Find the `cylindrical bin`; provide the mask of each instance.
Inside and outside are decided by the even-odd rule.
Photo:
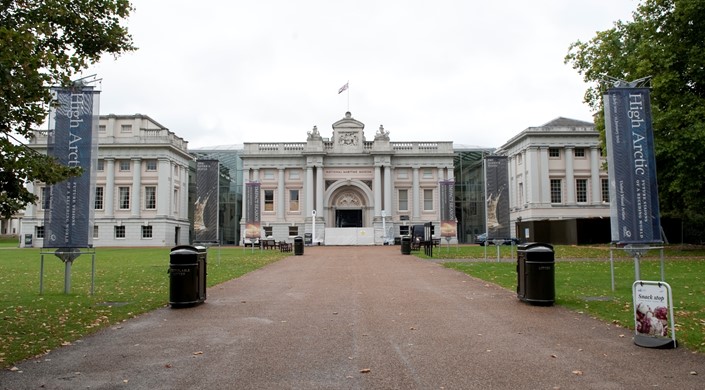
[[[304,241],[302,237],[298,236],[294,238],[294,255],[303,255],[304,253]]]
[[[521,300],[530,304],[550,306],[554,304],[555,300],[555,268],[554,251],[552,245],[543,243],[526,243],[518,246],[517,267],[517,297]]]
[[[170,265],[169,269],[170,281],[170,289],[169,302],[172,307],[178,307],[202,303],[206,298],[206,248],[185,245],[172,248],[170,255]]]
[[[411,237],[407,235],[401,237],[401,254],[404,255],[410,255],[411,253]]]

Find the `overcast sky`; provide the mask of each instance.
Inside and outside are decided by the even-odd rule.
[[[587,84],[564,60],[571,42],[589,39],[618,20],[629,20],[638,3],[634,0],[506,0],[502,1],[452,0],[356,0],[285,0],[217,1],[132,0],[135,9],[127,24],[138,50],[115,59],[108,57],[85,73],[102,77],[101,114],[146,114],[189,142],[189,148],[256,142],[305,141],[307,132],[316,124],[323,138],[332,136],[331,125],[349,110],[354,118],[364,123],[366,138],[370,141],[382,123],[393,141],[452,141],[458,144],[497,147],[527,127],[541,125],[560,116],[591,122],[592,114],[582,100]],[[338,95],[338,89],[349,81],[349,90]]]

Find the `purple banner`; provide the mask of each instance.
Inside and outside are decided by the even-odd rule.
[[[219,223],[218,219],[219,203],[219,161],[215,160],[197,159],[196,186],[196,193],[197,199],[194,206],[194,224],[195,242],[219,242],[218,233]]]
[[[50,128],[47,144],[47,153],[63,165],[83,168],[83,174],[49,187],[49,209],[45,211],[44,221],[45,227],[44,248],[84,248],[92,245],[92,233],[90,229],[93,223],[93,200],[95,181],[95,173],[92,167],[97,154],[97,133],[99,109],[99,92],[90,87],[79,89],[69,89],[57,88],[53,90],[57,100],[57,106],[51,111]]]
[[[440,201],[441,223],[441,237],[456,237],[457,233],[457,225],[455,211],[455,196],[454,192],[455,184],[454,180],[445,180],[439,182],[440,188]]]
[[[611,88],[604,97],[606,134],[608,154],[608,169],[610,185],[610,206],[612,241],[619,243],[661,243],[659,208],[650,100],[649,90],[645,88]]]
[[[261,237],[260,226],[260,183],[258,182],[248,182],[246,185],[246,218],[245,238],[250,239],[257,239]]]

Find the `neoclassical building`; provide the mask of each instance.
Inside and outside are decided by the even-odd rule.
[[[368,141],[365,136],[363,123],[355,119],[348,111],[343,118],[332,125],[332,135],[324,138],[315,126],[308,134],[306,142],[290,143],[255,142],[245,143],[241,156],[243,171],[243,210],[240,231],[245,232],[248,208],[258,207],[261,237],[271,237],[278,241],[290,241],[297,236],[308,236],[315,243],[330,245],[378,245],[391,242],[397,236],[408,234],[411,226],[431,222],[436,229],[440,222],[439,181],[454,179],[454,151],[452,142],[390,142],[389,132],[380,125],[372,140]],[[259,200],[257,204],[248,199],[248,186],[256,189]]]

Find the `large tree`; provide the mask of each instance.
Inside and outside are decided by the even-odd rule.
[[[106,54],[118,55],[135,49],[131,37],[123,24],[133,8],[128,0],[0,0],[0,216],[7,218],[27,205],[37,201],[36,196],[26,190],[25,183],[35,181],[53,184],[79,174],[80,170],[59,165],[52,158],[34,151],[23,144],[22,140],[32,138],[32,132],[40,126],[47,117],[52,101],[49,86],[70,86],[72,78]]]
[[[653,119],[661,215],[683,218],[690,227],[691,239],[703,239],[703,228],[705,220],[705,181],[702,176],[705,171],[705,2],[693,0],[644,0],[633,13],[633,20],[628,22],[616,21],[613,28],[599,32],[588,42],[577,41],[571,45],[565,60],[584,77],[590,86],[585,95],[585,100],[595,112],[596,126],[604,133],[604,117],[602,96],[609,84],[603,81],[608,76],[628,81],[650,76]]]

